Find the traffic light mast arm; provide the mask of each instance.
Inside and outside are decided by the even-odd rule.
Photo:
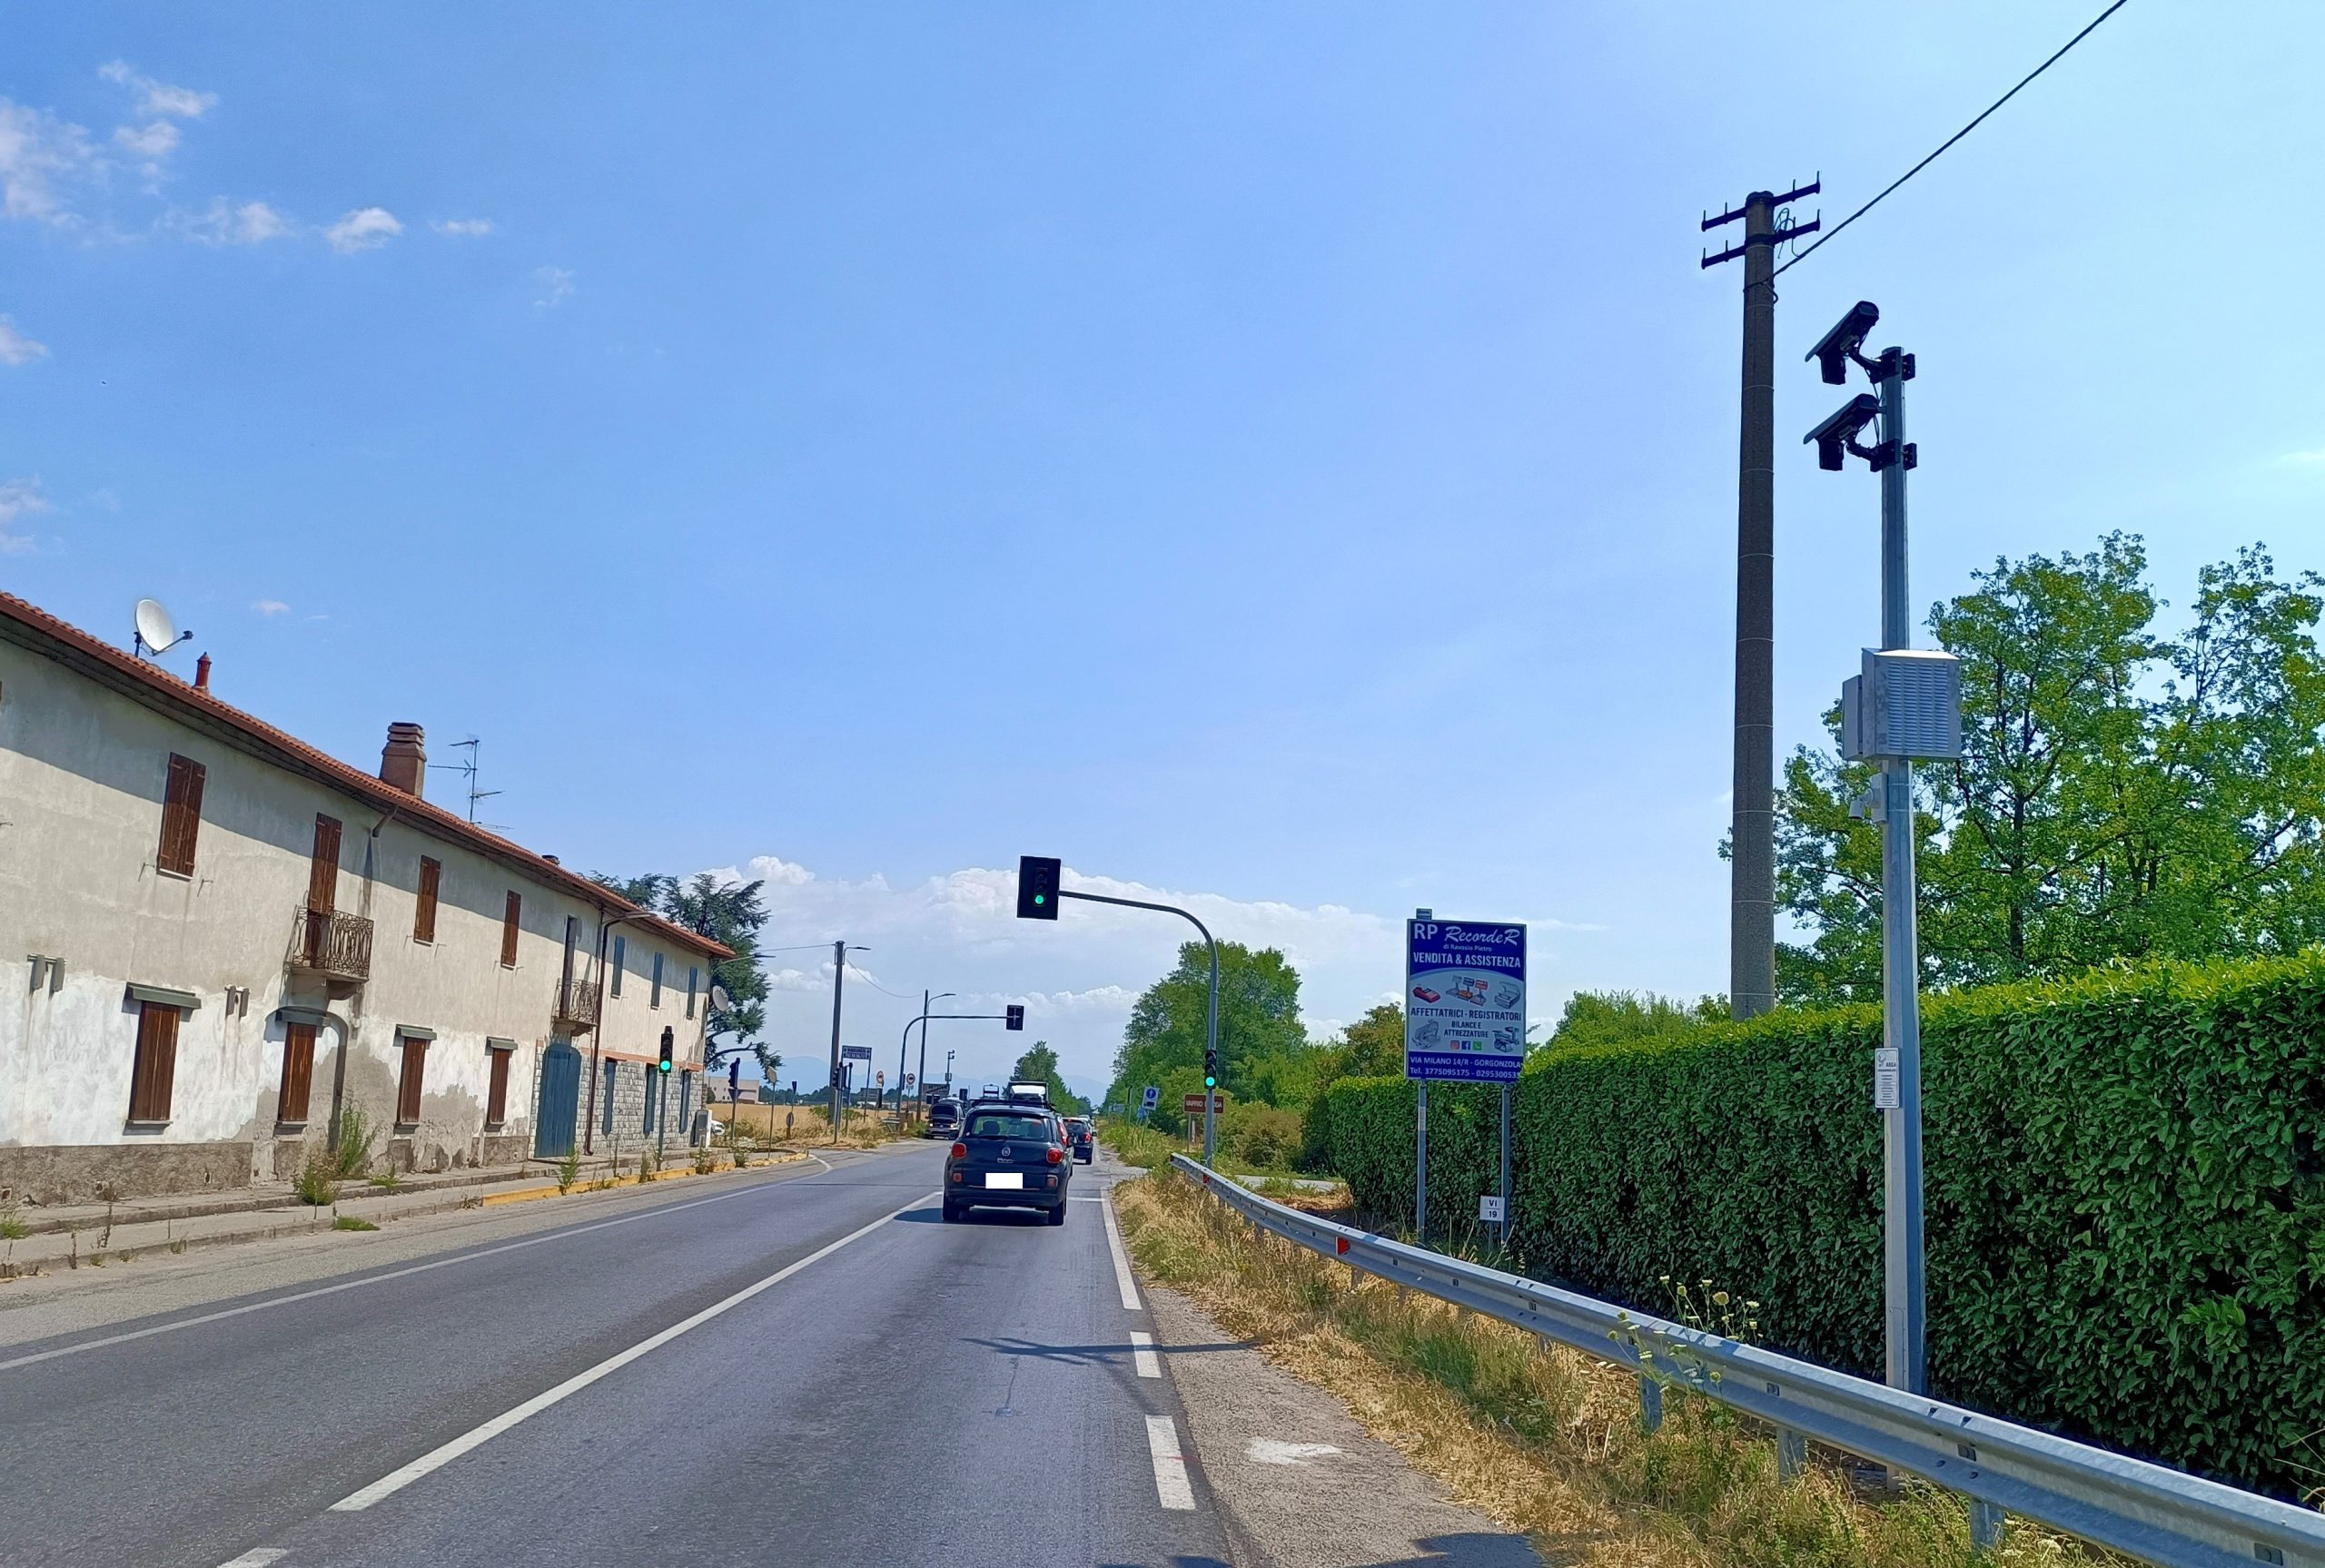
[[[1205,1063],[1206,1092],[1217,1090],[1217,1059],[1219,965],[1217,943],[1205,925],[1190,912],[1178,906],[1059,889],[1058,897],[1175,914],[1189,921],[1201,933],[1208,947],[1210,961],[1210,985],[1207,1009]],[[1215,1149],[1214,1119],[1206,1116],[1205,1160],[1209,1165]]]

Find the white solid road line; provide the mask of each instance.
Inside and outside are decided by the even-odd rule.
[[[470,1430],[331,1504],[331,1511],[361,1511],[650,1352],[754,1297],[825,1257],[885,1226],[899,1216],[941,1197],[933,1190],[644,1340]]]
[[[1145,1418],[1150,1449],[1160,1505],[1166,1510],[1192,1510],[1196,1506],[1185,1462],[1180,1452],[1173,1422],[1169,1415],[1149,1415]]]
[[[157,1336],[458,1265],[701,1206],[730,1200],[787,1182],[762,1181],[717,1195],[680,1202],[649,1207],[634,1213],[589,1224],[557,1229],[541,1235],[325,1286],[55,1348],[0,1360],[0,1372]]]
[[[287,1555],[287,1549],[267,1548],[253,1548],[220,1565],[220,1568],[264,1568]]]
[[[1146,1332],[1132,1330],[1130,1336],[1136,1375],[1143,1378],[1157,1379],[1162,1376],[1159,1358],[1153,1347],[1153,1336]]]
[[[1134,1312],[1142,1309],[1133,1277],[1123,1243],[1112,1205],[1108,1201],[1102,1209],[1105,1230],[1122,1303],[1124,1309]]]

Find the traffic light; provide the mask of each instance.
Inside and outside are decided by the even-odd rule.
[[[1020,1004],[1009,1004],[1006,1008],[1005,1028],[1010,1031],[1023,1031],[1025,1008]]]
[[[675,1040],[673,1027],[666,1025],[661,1033],[658,1071],[666,1075],[672,1071]]]
[[[1054,920],[1057,918],[1061,860],[1054,858],[1021,856],[1016,912],[1018,918]]]
[[[1207,1050],[1205,1054],[1204,1070],[1204,1086],[1206,1090],[1216,1090],[1218,1083],[1218,1059],[1215,1050]]]

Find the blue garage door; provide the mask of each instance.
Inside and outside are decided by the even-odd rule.
[[[542,1060],[537,1120],[536,1158],[559,1159],[570,1152],[575,1146],[581,1060],[576,1050],[568,1041],[559,1040],[551,1043]]]

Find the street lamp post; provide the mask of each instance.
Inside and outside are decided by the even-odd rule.
[[[899,1090],[899,1115],[903,1115],[905,1109],[904,1089],[905,1055],[912,1030],[916,1023],[921,1030],[921,1050],[919,1070],[915,1079],[916,1085],[925,1090],[926,1023],[930,1018],[929,1008],[934,1001],[955,997],[957,993],[936,993],[934,997],[925,989],[923,1011],[916,1020],[907,1023],[900,1040],[898,1079]]]
[[[850,947],[842,938],[834,942],[835,968],[830,1059],[829,1100],[832,1142],[838,1142],[844,1113],[842,1090],[841,1057],[842,997],[846,952],[870,951],[863,946]]]

